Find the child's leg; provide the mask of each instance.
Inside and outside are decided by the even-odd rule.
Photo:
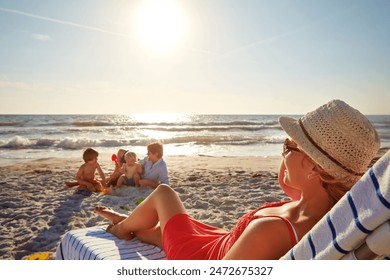
[[[95,187],[93,183],[90,183],[84,186],[86,187],[88,191],[93,192],[95,192]]]
[[[114,187],[114,185],[115,187],[120,176],[120,172],[115,171],[115,172],[110,175],[108,180],[107,185],[108,186],[110,185]]]
[[[78,186],[79,184],[77,181],[75,182],[66,181],[64,184],[66,185],[64,186],[71,187]]]
[[[96,180],[94,180],[93,184],[94,188],[94,192],[100,192],[102,188],[102,183],[100,181]]]
[[[139,183],[140,178],[140,174],[136,173],[133,175],[133,179],[135,183],[135,186],[138,186],[136,187],[140,186]]]
[[[122,239],[127,239],[131,238],[131,234],[139,232],[143,234],[146,238],[148,231],[152,232],[155,239],[153,243],[156,244],[161,244],[161,234],[157,234],[152,230],[160,225],[160,232],[163,232],[165,225],[170,218],[177,214],[184,213],[186,212],[182,202],[176,192],[167,185],[160,185],[143,202],[136,207],[129,217],[107,229],[107,231]]]
[[[124,175],[123,175],[119,177],[116,184],[116,188],[120,188],[124,183]]]

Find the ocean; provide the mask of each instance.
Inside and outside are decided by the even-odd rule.
[[[164,155],[170,155],[237,156],[268,156],[281,154],[281,145],[287,136],[278,123],[279,115],[183,115],[169,114],[163,115],[140,114],[136,115],[0,115],[0,164],[6,164],[21,160],[37,159],[51,157],[81,157],[84,149],[91,146],[100,153],[115,153],[120,148],[124,148],[134,151],[141,158],[145,156],[147,144],[154,141],[161,141],[164,145]],[[377,129],[382,141],[382,147],[390,147],[390,115],[369,115],[369,119]],[[289,115],[298,119],[301,115]]]

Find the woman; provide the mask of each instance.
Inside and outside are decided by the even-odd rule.
[[[296,244],[331,208],[354,184],[361,177],[380,146],[379,138],[376,131],[366,118],[359,112],[340,100],[333,100],[297,120],[285,117],[280,118],[280,124],[291,138],[285,141],[283,147],[283,158],[278,179],[284,191],[294,200],[282,202],[266,204],[240,218],[234,229],[230,232],[203,224],[189,216],[175,191],[166,185],[161,185],[142,203],[137,207],[129,217],[115,212],[105,207],[97,207],[94,211],[113,222],[106,230],[122,239],[130,239],[135,236],[143,241],[157,245],[164,249],[168,259],[278,259]]]

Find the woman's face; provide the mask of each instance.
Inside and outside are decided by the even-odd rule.
[[[304,176],[303,163],[304,158],[307,157],[303,151],[299,149],[297,144],[291,140],[286,139],[283,146],[283,154],[282,152],[285,167],[283,180],[286,185],[291,186],[299,186]]]

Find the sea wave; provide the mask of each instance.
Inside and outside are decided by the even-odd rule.
[[[191,132],[210,131],[214,132],[233,131],[258,131],[266,129],[270,129],[283,130],[279,125],[269,126],[271,125],[264,125],[242,126],[233,126],[228,126],[164,126],[150,126],[142,128],[145,130],[159,131],[170,132]],[[129,129],[140,129],[135,127]]]
[[[0,123],[0,127],[5,126],[21,126],[25,124],[23,122],[7,121],[3,121],[1,122]]]
[[[11,139],[8,142],[3,140],[3,141],[0,142],[0,148],[9,149],[14,149],[29,148],[32,144],[32,142],[28,139],[20,136],[16,136]]]
[[[69,120],[59,119],[58,120],[52,119],[48,119],[40,121],[38,120],[10,121],[0,121],[0,126],[29,126],[33,127],[48,126],[56,126],[60,127],[67,126],[83,127],[108,126],[129,126],[136,127],[159,126],[163,127],[170,126],[189,126],[200,127],[205,126],[209,127],[214,126],[267,126],[267,125],[271,126],[278,125],[277,119],[268,121],[242,121],[238,120],[220,121],[194,121],[172,122],[157,121],[149,122],[138,121],[122,119],[100,120],[75,120],[69,117]]]
[[[213,121],[207,122],[203,121],[199,122],[194,121],[186,122],[162,122],[158,121],[152,122],[129,121],[123,120],[116,120],[111,122],[105,121],[96,121],[74,121],[70,123],[66,123],[64,122],[55,124],[61,126],[68,126],[66,125],[86,127],[91,126],[116,126],[139,127],[151,127],[149,126],[168,127],[182,126],[191,127],[210,127],[233,126],[272,126],[279,125],[278,120],[266,121]]]
[[[92,126],[90,127],[101,126],[117,126],[118,124],[119,123],[114,123],[98,121],[75,121],[70,124],[65,123],[62,125],[72,125],[78,127],[87,127]]]
[[[64,139],[31,139],[20,136],[16,136],[8,140],[0,140],[0,149],[44,149],[51,148],[67,150],[74,150],[83,149],[87,147],[115,147],[138,146],[145,146],[151,142],[158,141],[162,142],[163,144],[192,145],[250,145],[263,143],[282,143],[283,139],[276,137],[255,136],[251,137],[238,135],[225,137],[217,136],[181,136],[162,139],[149,138],[137,139],[101,139],[79,138],[74,138],[68,137]]]

